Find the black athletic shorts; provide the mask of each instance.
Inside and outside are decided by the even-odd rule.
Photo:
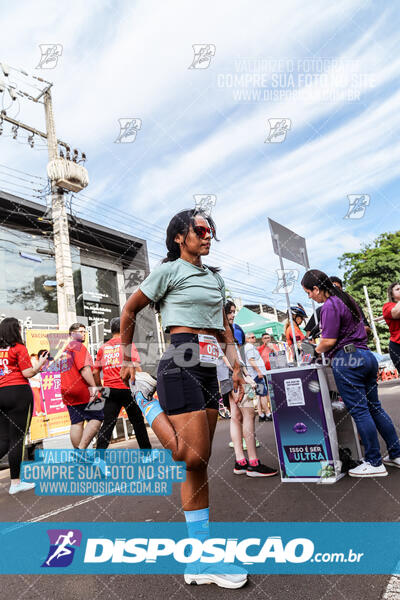
[[[160,405],[166,414],[171,415],[208,409],[218,410],[220,393],[217,379],[216,366],[203,366],[199,364],[199,351],[198,336],[191,333],[171,334],[171,344],[163,355],[159,364],[157,376],[157,392]]]

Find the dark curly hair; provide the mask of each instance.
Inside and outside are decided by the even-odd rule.
[[[0,324],[0,348],[4,348],[11,347],[15,346],[17,343],[22,344],[24,343],[22,339],[19,321],[15,318],[9,317],[2,320]]]
[[[307,290],[311,290],[316,286],[322,291],[326,292],[330,295],[339,297],[351,312],[353,319],[353,321],[358,322],[363,320],[360,308],[354,299],[346,292],[334,285],[330,277],[325,273],[316,269],[312,269],[305,273],[301,281],[301,285]]]
[[[400,281],[396,281],[388,286],[387,293],[389,302],[396,302],[393,297],[393,289],[396,285],[400,285]]]
[[[166,237],[167,257],[163,259],[163,263],[177,260],[180,256],[180,246],[175,240],[176,234],[185,234],[185,240],[190,228],[190,226],[195,226],[195,216],[202,216],[209,224],[214,233],[214,237],[216,241],[219,241],[216,235],[216,227],[212,218],[199,209],[185,209],[176,214],[171,220],[167,228]]]
[[[185,234],[185,240],[190,230],[190,226],[195,226],[195,216],[202,216],[209,224],[213,232],[215,241],[219,241],[216,235],[216,227],[213,219],[200,209],[195,208],[193,209],[185,209],[174,215],[167,228],[166,237],[167,256],[162,261],[162,263],[171,262],[175,261],[180,258],[181,252],[179,244],[175,240],[176,234]],[[160,312],[160,302],[155,303],[150,303],[150,306],[154,308],[156,312]],[[218,272],[220,269],[216,267],[207,266],[207,268],[214,273]]]

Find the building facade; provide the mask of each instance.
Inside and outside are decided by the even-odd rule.
[[[53,241],[53,226],[43,205],[0,191],[0,318],[12,316],[24,320],[30,319],[33,327],[52,328],[57,326],[57,299],[55,282],[56,276]],[[90,326],[96,319],[104,321],[104,329],[106,336],[110,334],[109,320],[120,315],[127,297],[134,292],[149,272],[149,265],[146,241],[68,214],[77,320]],[[160,354],[157,325],[154,310],[146,307],[137,318],[134,340],[139,349],[144,366],[148,363],[155,364]]]

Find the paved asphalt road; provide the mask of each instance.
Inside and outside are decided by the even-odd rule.
[[[400,521],[400,470],[391,469],[389,477],[364,480],[344,478],[334,485],[324,486],[313,484],[281,484],[279,477],[260,479],[234,476],[233,471],[233,454],[229,446],[229,421],[219,421],[210,466],[212,521]],[[381,600],[389,580],[389,576],[280,576],[276,575],[252,576],[246,586],[240,590],[224,590],[215,586],[186,586],[181,575],[165,576],[134,576],[130,575],[104,576],[51,575],[17,576],[1,575],[0,580],[0,598],[18,600],[114,600],[159,598],[178,599],[228,598],[278,600]],[[51,522],[74,521],[182,521],[179,506],[179,490],[177,484],[171,497],[103,497],[99,498],[65,497],[38,497],[31,491],[11,497],[8,493],[8,470],[0,473],[0,512],[2,521],[25,521],[34,520]],[[260,459],[268,464],[277,465],[272,423],[257,423],[257,436],[261,443]],[[400,432],[400,384],[382,385],[380,392],[382,401]],[[395,591],[391,599],[400,599]],[[129,442],[130,447],[136,447],[135,442]],[[0,552],[7,550],[1,546]]]

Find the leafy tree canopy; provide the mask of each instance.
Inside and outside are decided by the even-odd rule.
[[[382,305],[388,301],[387,294],[387,289],[390,284],[400,280],[400,231],[393,233],[385,233],[378,236],[372,243],[363,245],[359,251],[344,253],[339,259],[339,267],[344,269],[344,287],[366,311],[366,301],[363,286],[367,287],[374,318],[382,315]],[[389,332],[386,323],[376,325],[383,352],[388,352]],[[370,345],[374,345],[371,338]]]

